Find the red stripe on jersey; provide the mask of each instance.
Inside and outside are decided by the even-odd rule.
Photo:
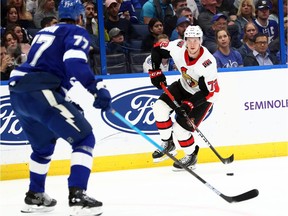
[[[156,125],[158,129],[166,129],[172,127],[172,121],[170,117],[169,120],[168,120],[164,122],[157,122],[156,120]]]
[[[204,52],[204,51],[203,47],[200,47],[200,52],[197,58],[192,60],[190,60],[187,49],[185,50],[184,55],[185,61],[188,67],[189,66],[194,65],[202,55]]]
[[[187,147],[191,146],[194,142],[194,138],[192,135],[188,140],[182,141],[180,141],[178,140],[180,146],[183,147]]]

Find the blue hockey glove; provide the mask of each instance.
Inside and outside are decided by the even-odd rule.
[[[151,81],[152,84],[159,89],[161,89],[161,85],[159,84],[164,83],[165,86],[167,86],[166,79],[165,75],[164,75],[160,69],[158,70],[149,70],[149,74]]]

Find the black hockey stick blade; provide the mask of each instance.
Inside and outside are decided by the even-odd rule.
[[[226,158],[219,159],[222,161],[222,163],[227,164],[232,163],[234,160],[234,155],[233,153],[230,157]]]
[[[259,191],[256,189],[252,189],[254,190],[251,190],[242,194],[235,196],[231,197],[221,194],[220,196],[228,202],[231,203],[235,203],[244,201],[257,197],[259,195]]]

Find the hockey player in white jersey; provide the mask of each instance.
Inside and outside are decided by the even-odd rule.
[[[168,43],[161,43],[155,44],[151,52],[153,69],[149,71],[152,84],[159,89],[161,89],[161,83],[167,85],[165,76],[160,69],[161,59],[172,57],[176,66],[182,75],[179,79],[171,84],[168,88],[171,93],[180,106],[178,108],[164,92],[155,103],[153,109],[156,124],[161,138],[163,142],[161,146],[169,153],[176,155],[176,147],[173,141],[173,136],[178,142],[181,148],[184,148],[185,156],[179,160],[184,165],[193,169],[197,161],[197,157],[199,146],[194,144],[194,138],[192,133],[195,129],[188,124],[184,113],[186,113],[197,127],[205,117],[207,113],[211,108],[219,90],[217,79],[217,66],[215,58],[206,48],[202,46],[203,32],[199,26],[189,26],[184,33],[184,40],[180,39],[172,41]],[[152,155],[154,162],[158,162],[167,158],[160,150],[156,150]],[[176,113],[176,121],[173,123],[171,116],[174,109]],[[177,163],[173,163],[174,170],[183,170]]]

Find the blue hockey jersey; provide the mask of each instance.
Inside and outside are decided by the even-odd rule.
[[[89,40],[89,36],[86,30],[78,25],[59,23],[59,24],[45,28],[39,31],[34,38],[28,56],[27,61],[18,67],[11,76],[10,81],[17,80],[17,75],[22,73],[47,72],[57,76],[62,81],[61,86],[68,90],[71,88],[71,79],[80,81],[83,86],[89,89],[89,86],[95,83],[94,75],[87,62],[88,61],[87,57],[90,45]]]

